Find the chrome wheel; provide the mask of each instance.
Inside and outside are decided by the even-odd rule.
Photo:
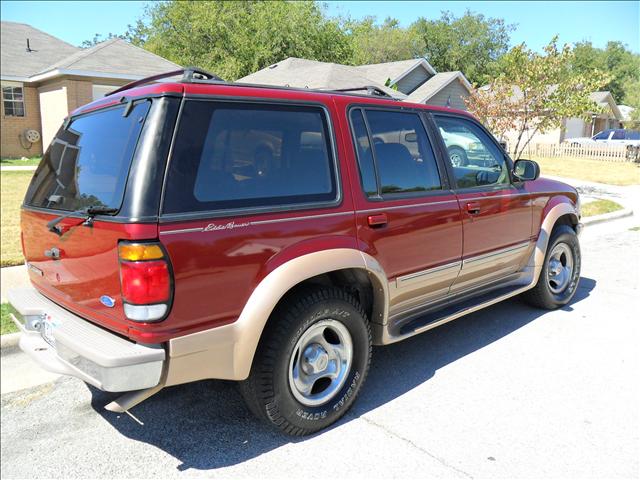
[[[553,249],[549,256],[547,268],[548,274],[548,282],[551,293],[560,294],[565,290],[571,281],[573,275],[574,265],[574,261],[572,249],[565,243],[558,243]]]
[[[343,324],[335,320],[330,319],[321,321],[312,325],[298,340],[293,350],[289,364],[289,385],[292,393],[299,402],[307,406],[316,406],[327,402],[332,399],[344,384],[351,367],[353,355],[353,347],[350,333]]]

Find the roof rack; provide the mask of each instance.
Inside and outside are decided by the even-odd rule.
[[[198,83],[199,81],[218,82],[224,82],[224,80],[217,75],[195,67],[187,67],[187,68],[171,71],[143,78],[127,84],[106,94],[105,96],[109,96],[132,88],[150,83],[161,79],[173,77],[182,74],[181,83]]]
[[[382,96],[384,97],[393,98],[392,96],[377,86],[365,85],[366,86],[337,89],[332,89],[329,91],[342,92],[347,92],[362,91],[366,90],[368,95]]]

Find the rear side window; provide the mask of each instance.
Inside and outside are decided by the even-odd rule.
[[[136,104],[126,117],[124,116],[125,106],[107,109],[81,116],[71,121],[67,128],[60,128],[43,157],[28,189],[24,204],[31,206],[61,210],[75,211],[92,206],[101,206],[120,208],[133,154],[150,105],[149,100]]]
[[[188,101],[183,108],[168,174],[163,211],[168,214],[210,211],[232,208],[249,208],[331,201],[337,199],[337,188],[326,115],[320,107],[228,103],[200,101]]]

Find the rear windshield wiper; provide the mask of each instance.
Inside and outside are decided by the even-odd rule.
[[[98,205],[94,206],[90,206],[79,210],[69,212],[48,222],[47,227],[48,230],[60,236],[66,231],[73,227],[83,224],[88,226],[92,226],[94,215],[113,215],[118,212],[117,208],[105,206]],[[82,215],[82,219],[77,224],[71,225],[64,229],[57,225],[63,220],[74,215]]]

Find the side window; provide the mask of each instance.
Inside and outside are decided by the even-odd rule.
[[[510,182],[507,163],[503,154],[500,150],[484,131],[472,122],[462,118],[434,115],[435,121],[447,149],[449,160],[453,168],[457,188],[469,188],[481,186],[506,184]]]
[[[378,110],[366,110],[365,114],[369,125],[372,147],[379,177],[380,195],[385,196],[416,192],[426,192],[441,189],[441,184],[435,157],[420,117],[416,113]]]
[[[356,109],[351,112],[351,121],[356,149],[362,187],[367,196],[374,196],[378,193],[376,176],[373,155],[362,111],[360,109]]]
[[[640,131],[626,131],[626,138],[629,140],[640,140]]]
[[[607,140],[609,136],[610,132],[610,130],[607,130],[600,132],[593,137],[594,140]]]
[[[180,213],[217,210],[231,208],[246,208],[333,201],[337,198],[337,189],[326,116],[322,109],[315,107],[288,106],[197,101],[187,101],[183,109],[167,179],[163,213]]]
[[[625,138],[625,131],[623,130],[615,130],[611,138],[613,140],[624,140]]]

